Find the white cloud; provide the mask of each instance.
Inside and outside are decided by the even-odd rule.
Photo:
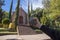
[[[33,10],[35,10],[37,8],[43,8],[43,5],[39,4],[33,4]]]
[[[43,8],[42,1],[43,0],[29,0],[31,6],[31,2],[33,6],[33,10],[34,10],[39,7],[39,8]],[[28,8],[28,0],[23,0],[25,1],[21,1],[23,2],[21,3],[24,10],[27,12]],[[30,8],[31,10],[31,7]]]
[[[39,8],[43,8],[42,1],[43,0],[34,0],[32,1],[33,5],[33,10],[34,10],[39,7]]]

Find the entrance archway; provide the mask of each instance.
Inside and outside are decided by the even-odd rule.
[[[23,24],[23,16],[20,16],[19,19],[19,23],[22,24]]]

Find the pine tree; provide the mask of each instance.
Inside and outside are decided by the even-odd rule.
[[[0,0],[0,24],[2,22],[3,12],[2,7],[4,4],[4,0]]]
[[[33,12],[33,7],[31,2],[31,15]]]
[[[12,0],[10,8],[9,15],[9,19],[11,22],[11,14],[12,12],[13,0]]]
[[[30,20],[30,5],[29,0],[28,1],[28,16]]]
[[[4,4],[4,0],[0,0],[0,9]]]
[[[16,10],[16,15],[15,22],[15,26],[17,26],[17,23],[19,14],[19,10],[20,0],[18,0]]]

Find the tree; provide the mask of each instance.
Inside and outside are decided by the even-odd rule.
[[[4,0],[0,0],[0,24],[2,21],[3,12],[1,7],[4,5]]]
[[[4,0],[0,0],[0,9],[4,4]]]
[[[5,11],[3,13],[3,20],[5,18],[9,18],[9,13]]]
[[[11,14],[12,12],[13,0],[12,0],[10,8],[9,15],[9,19],[11,22]]]
[[[33,10],[33,14],[30,14],[33,16],[38,18],[40,22],[40,18],[42,17],[43,9],[39,8],[36,8],[36,10]]]
[[[18,0],[16,10],[16,15],[15,22],[15,26],[17,26],[17,23],[19,14],[19,10],[20,0]]]
[[[49,26],[52,26],[53,28],[56,27],[56,23],[55,22],[57,22],[57,21],[60,22],[60,21],[58,21],[58,19],[55,19],[58,18],[58,16],[60,16],[60,0],[49,0],[49,5],[47,5],[48,3],[46,4],[45,2],[44,5],[46,5],[46,6],[44,6],[44,8],[45,9],[44,12],[46,12],[46,10],[49,10],[47,11],[48,14],[44,14],[43,16],[45,16],[47,18],[48,21],[47,20],[45,24],[49,24],[50,23],[50,25]],[[45,1],[45,0],[44,0]],[[50,5],[50,6],[49,5]],[[48,6],[49,6],[49,7]],[[46,9],[45,8],[46,8]],[[49,15],[48,15],[49,14]],[[42,18],[43,19],[43,18]],[[48,22],[49,21],[49,22]],[[58,27],[58,26],[57,27]]]
[[[50,0],[43,0],[42,3],[45,9],[48,9],[50,6]]]
[[[47,13],[45,14],[49,14],[50,13],[49,9],[50,11],[50,0],[43,0],[42,3],[44,7],[44,11]]]
[[[51,12],[50,17],[56,19],[54,18],[59,17],[55,15],[60,15],[60,0],[51,0],[50,3],[51,6],[50,9]],[[51,15],[52,15],[52,16],[51,17]]]
[[[30,12],[30,4],[29,0],[28,1],[28,14],[29,20],[31,15]]]
[[[33,6],[31,2],[31,14],[33,14]]]
[[[0,24],[2,22],[2,18],[3,14],[2,9],[0,9]]]

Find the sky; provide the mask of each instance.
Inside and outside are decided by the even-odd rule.
[[[35,10],[37,7],[42,8],[43,8],[42,1],[43,0],[29,0],[31,6],[31,2],[33,6],[33,10]],[[20,5],[27,13],[28,11],[28,0],[20,0]],[[5,5],[3,6],[2,7],[3,10],[9,12],[10,8],[10,5],[12,0],[5,0]],[[13,0],[13,7],[12,11],[15,11],[17,3],[17,0]]]

